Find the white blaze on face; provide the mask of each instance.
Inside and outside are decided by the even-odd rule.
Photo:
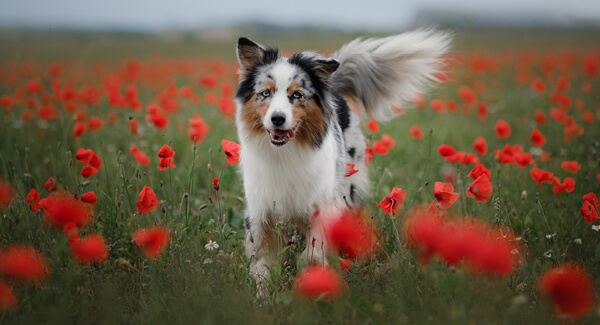
[[[288,90],[293,81],[294,76],[298,73],[297,68],[286,62],[279,62],[267,72],[266,78],[270,78],[274,85],[273,93],[270,94],[271,97],[268,110],[267,111],[264,118],[263,123],[266,129],[271,130],[279,129],[280,130],[291,130],[295,127],[293,117],[293,106],[289,99]]]

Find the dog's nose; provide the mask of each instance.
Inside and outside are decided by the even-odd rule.
[[[271,121],[276,127],[280,127],[281,126],[285,123],[286,119],[284,114],[280,113],[273,113],[271,117]]]

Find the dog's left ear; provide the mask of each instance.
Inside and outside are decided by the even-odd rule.
[[[332,74],[336,71],[340,64],[337,60],[333,59],[319,59],[315,61],[315,65],[314,70],[316,75],[323,81],[327,81],[331,75]]]

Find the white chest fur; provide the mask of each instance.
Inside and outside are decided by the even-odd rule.
[[[293,141],[282,147],[276,147],[269,143],[267,138],[255,138],[249,141],[241,141],[241,164],[248,211],[252,217],[263,217],[274,212],[276,216],[286,221],[295,218],[309,218],[316,207],[336,200],[336,145],[332,135],[327,135],[320,148],[316,149],[301,146]]]

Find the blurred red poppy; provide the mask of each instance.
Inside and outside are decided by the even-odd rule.
[[[584,195],[583,198],[584,201],[589,201],[594,207],[598,207],[600,206],[599,201],[597,197],[594,193],[591,192]]]
[[[575,173],[581,169],[581,165],[576,161],[565,161],[561,164],[561,168],[564,170],[568,170],[572,173]]]
[[[151,187],[144,186],[140,193],[139,192],[138,200],[136,203],[136,205],[138,212],[144,214],[156,210],[158,206],[158,201],[157,197],[155,193]]]
[[[7,183],[0,179],[0,208],[7,207],[12,201],[14,197],[14,189]]]
[[[138,136],[139,132],[139,122],[137,119],[133,118],[132,117],[128,125],[128,128],[134,136]]]
[[[491,178],[491,171],[488,169],[482,164],[477,164],[469,173],[467,176],[473,178],[474,180],[478,178],[482,175],[486,175],[490,180]]]
[[[544,111],[540,109],[537,109],[534,114],[534,118],[536,122],[539,126],[542,126],[546,124],[546,115]]]
[[[459,88],[458,92],[460,97],[466,102],[470,104],[474,103],[478,100],[477,99],[475,95],[471,89],[468,86],[462,85]]]
[[[135,158],[138,164],[143,165],[149,165],[150,163],[150,158],[135,145],[132,145],[129,149],[129,153],[133,155]]]
[[[48,273],[49,269],[44,257],[32,248],[27,246],[14,245],[16,246],[7,247],[0,250],[0,273],[10,278],[21,281],[30,283],[39,281],[44,279]]]
[[[220,178],[214,177],[212,183],[213,188],[215,191],[219,191],[220,188],[219,179]]]
[[[367,126],[368,128],[371,132],[376,134],[379,133],[379,127],[378,122],[374,119],[372,118],[368,121]]]
[[[61,228],[68,223],[73,223],[78,227],[82,227],[88,224],[92,220],[93,215],[91,207],[76,199],[70,193],[59,193],[40,200],[40,205],[45,211],[44,215],[46,220],[52,225]]]
[[[89,118],[88,124],[90,131],[96,131],[101,129],[103,125],[103,121],[98,117],[97,116],[93,116]]]
[[[165,144],[161,147],[161,148],[158,153],[158,157],[160,157],[159,165],[157,168],[161,170],[165,170],[171,168],[175,168],[177,167],[173,164],[175,152],[169,145]]]
[[[479,136],[474,142],[472,146],[475,151],[480,155],[483,156],[487,154],[488,150],[488,148],[486,140],[481,136]]]
[[[366,257],[374,253],[375,234],[375,230],[369,218],[365,217],[359,210],[348,210],[343,212],[341,216],[330,223],[326,225],[327,237],[331,249],[335,251],[344,257],[354,258],[357,257]]]
[[[169,230],[159,225],[156,226],[137,230],[133,235],[133,239],[136,245],[140,247],[144,252],[146,256],[150,259],[158,259],[168,244],[170,239],[170,234]]]
[[[103,262],[108,259],[108,247],[105,242],[104,238],[99,235],[95,234],[91,234],[81,239],[77,244],[72,247],[72,253],[78,263],[83,264],[94,264],[98,263]]]
[[[412,138],[417,139],[422,139],[424,138],[424,134],[418,125],[412,125],[409,130],[409,132]]]
[[[0,283],[0,313],[5,310],[14,308],[18,305],[18,301],[15,294],[13,290],[5,284],[1,282]]]
[[[530,140],[533,142],[536,147],[541,147],[545,144],[546,140],[545,136],[536,128],[532,131],[532,132],[530,136]]]
[[[57,182],[53,179],[55,178],[51,177],[46,181],[45,186],[45,188],[50,192],[55,192],[57,189]]]
[[[309,266],[298,274],[295,279],[294,290],[297,296],[306,299],[315,299],[322,297],[330,299],[334,299],[341,295],[343,287],[343,281],[341,277],[332,267],[318,264],[314,264]]]
[[[498,120],[495,127],[496,135],[499,139],[503,139],[508,137],[511,133],[511,130],[510,125],[503,120],[499,119],[501,120]]]
[[[539,291],[548,296],[551,300],[559,316],[569,318],[575,318],[583,316],[591,312],[595,303],[594,284],[590,275],[580,267],[567,265],[562,265],[546,271],[540,277],[538,281],[538,287]]]
[[[349,177],[354,174],[358,172],[358,170],[354,169],[355,166],[356,165],[348,162],[346,164],[346,168],[345,177]]]
[[[28,194],[26,200],[29,205],[32,212],[37,212],[40,208],[40,198],[38,193],[36,189],[32,188]]]

